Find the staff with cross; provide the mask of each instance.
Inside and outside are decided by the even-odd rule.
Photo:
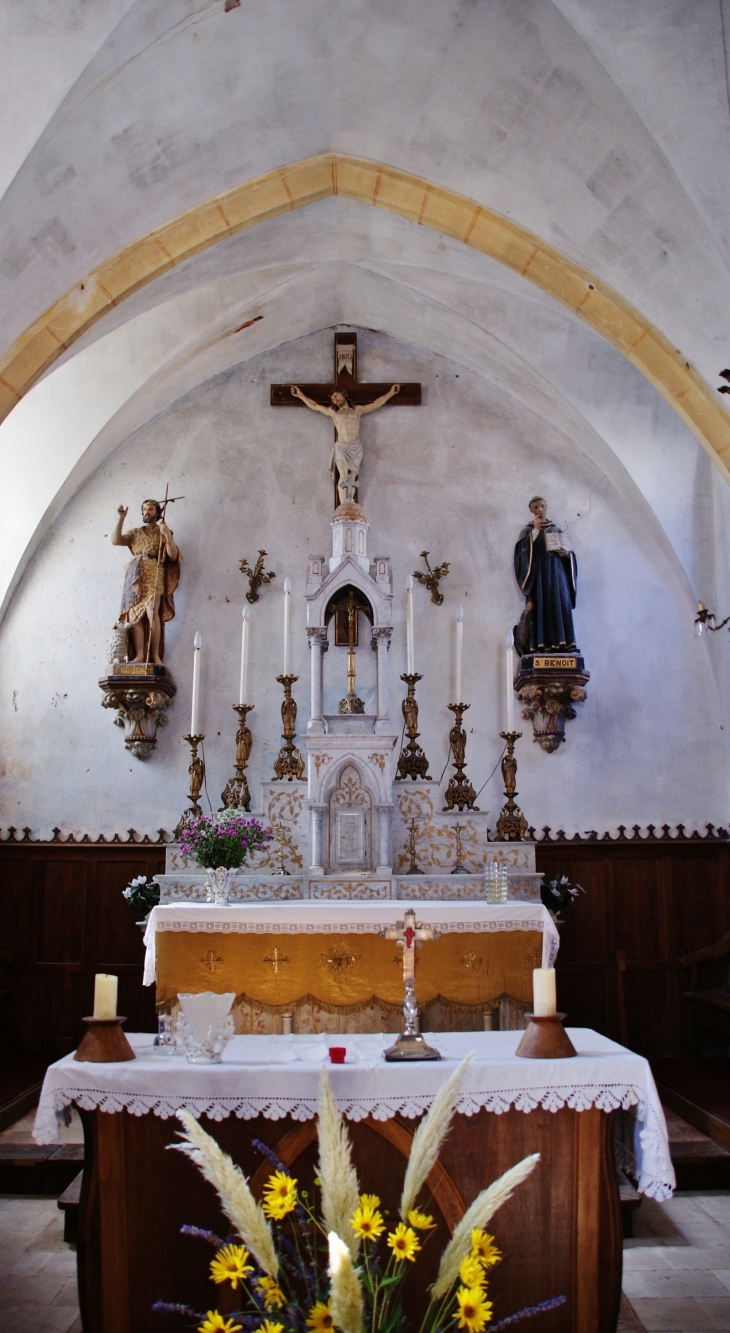
[[[417,942],[434,939],[437,933],[434,928],[417,922],[415,912],[408,908],[404,913],[404,920],[391,927],[386,927],[380,932],[386,939],[394,939],[398,947],[403,948],[403,975],[405,990],[403,1009],[403,1030],[396,1042],[385,1053],[386,1061],[431,1060],[441,1059],[440,1054],[435,1048],[428,1046],[420,1033],[418,1004],[415,993],[415,948]]]

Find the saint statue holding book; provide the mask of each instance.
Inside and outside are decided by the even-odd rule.
[[[546,500],[536,495],[528,502],[533,521],[522,529],[514,551],[515,575],[526,600],[525,611],[514,631],[515,645],[521,656],[531,652],[576,652],[572,612],[576,604],[577,564],[570,540],[547,516]]]

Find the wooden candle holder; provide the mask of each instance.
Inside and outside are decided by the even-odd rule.
[[[522,1058],[549,1059],[575,1057],[577,1053],[563,1026],[563,1021],[566,1016],[565,1012],[547,1016],[528,1014],[529,1023],[514,1053]]]
[[[84,1017],[83,1021],[89,1026],[73,1058],[82,1062],[119,1062],[133,1060],[136,1056],[120,1025],[127,1021],[125,1017],[118,1016],[108,1019],[101,1019],[93,1017]]]

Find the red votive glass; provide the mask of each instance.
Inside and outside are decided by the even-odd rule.
[[[346,1047],[333,1046],[329,1048],[329,1055],[332,1064],[342,1064],[345,1062],[346,1052]]]

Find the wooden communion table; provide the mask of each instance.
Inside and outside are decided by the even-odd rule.
[[[219,1066],[189,1065],[183,1056],[159,1056],[148,1034],[132,1035],[137,1060],[116,1065],[82,1064],[67,1056],[47,1071],[34,1130],[39,1142],[53,1142],[58,1134],[57,1117],[73,1104],[82,1112],[87,1153],[80,1213],[78,1256],[80,1300],[84,1333],[182,1333],[190,1319],[152,1313],[155,1299],[226,1311],[226,1292],[208,1282],[209,1246],[179,1234],[185,1223],[228,1233],[213,1190],[182,1154],[164,1150],[175,1141],[177,1109],[189,1107],[261,1190],[271,1166],[252,1142],[257,1138],[274,1148],[302,1185],[311,1184],[316,1156],[316,1097],[321,1068],[326,1064],[339,1107],[349,1119],[361,1189],[379,1194],[392,1219],[396,1215],[406,1158],[416,1124],[459,1059],[472,1049],[477,1054],[466,1076],[452,1130],[422,1199],[439,1223],[414,1273],[408,1308],[416,1317],[451,1229],[479,1191],[530,1152],[542,1154],[536,1170],[489,1224],[505,1257],[489,1278],[496,1319],[561,1293],[568,1304],[541,1317],[540,1333],[615,1333],[620,1294],[622,1237],[612,1127],[613,1111],[633,1114],[638,1188],[658,1199],[670,1196],[674,1183],[663,1115],[647,1061],[589,1030],[570,1030],[578,1058],[549,1061],[521,1060],[514,1055],[520,1033],[439,1033],[430,1038],[445,1058],[438,1064],[386,1065],[381,1052],[391,1039],[382,1034],[347,1037],[347,1063],[330,1067],[324,1037],[238,1036],[229,1043]]]

